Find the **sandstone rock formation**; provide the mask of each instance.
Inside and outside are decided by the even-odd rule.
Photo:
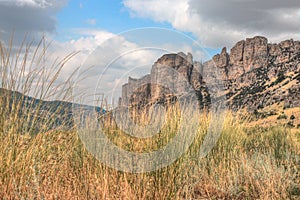
[[[153,102],[165,102],[169,97],[180,96],[192,89],[197,94],[199,102],[202,107],[210,105],[211,101],[217,100],[221,95],[226,96],[227,104],[230,109],[237,110],[241,108],[246,108],[251,111],[277,103],[282,102],[288,107],[293,107],[300,106],[300,79],[300,42],[291,39],[276,44],[268,43],[267,38],[259,36],[237,42],[228,53],[226,47],[223,48],[220,54],[214,55],[212,59],[204,63],[193,61],[193,56],[189,53],[168,54],[164,55],[155,62],[151,69],[151,73],[140,79],[129,78],[128,83],[123,86],[122,99],[119,104],[128,105],[142,105]]]

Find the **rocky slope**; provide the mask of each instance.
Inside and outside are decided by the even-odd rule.
[[[224,46],[220,54],[215,55],[212,59],[204,63],[193,61],[193,56],[189,53],[168,54],[164,55],[155,62],[151,69],[151,73],[139,79],[135,79],[130,77],[127,84],[123,85],[120,105],[131,106],[141,106],[157,102],[163,102],[180,96],[192,89],[197,95],[201,108],[205,107],[209,107],[212,101],[217,101],[221,96],[226,97],[226,102],[229,108],[235,111],[244,108],[251,112],[274,104],[283,103],[285,107],[300,107],[300,41],[288,40],[276,44],[268,43],[267,38],[259,36],[236,42],[229,53]]]

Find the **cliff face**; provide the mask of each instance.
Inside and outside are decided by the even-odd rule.
[[[134,79],[129,76],[128,82],[122,86],[122,97],[119,103],[126,106],[131,105],[144,105],[153,103],[158,102],[162,103],[182,95],[192,90],[198,93],[199,98],[201,97],[202,104],[209,104],[205,97],[208,97],[208,93],[205,86],[202,81],[202,77],[200,73],[203,67],[199,62],[193,62],[193,58],[191,54],[177,53],[179,54],[168,54],[164,55],[155,62],[152,67],[151,73],[139,79]]]
[[[300,41],[287,40],[276,44],[270,44],[266,38],[259,36],[255,37],[237,42],[228,53],[225,47],[222,49],[221,53],[216,55],[210,60],[204,63],[194,62],[191,54],[177,53],[179,54],[168,54],[164,55],[156,61],[152,67],[151,73],[140,79],[134,79],[130,78],[127,84],[123,85],[122,100],[120,103],[124,105],[139,105],[157,101],[165,102],[169,96],[179,96],[192,88],[197,94],[201,106],[209,106],[211,99],[216,99],[222,95],[226,95],[227,103],[230,109],[236,110],[246,107],[250,111],[277,103],[282,101],[288,107],[293,107],[300,106],[300,86],[299,82],[300,68]],[[222,93],[215,93],[209,86],[209,84],[221,84],[224,86]]]

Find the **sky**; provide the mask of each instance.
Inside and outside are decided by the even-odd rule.
[[[61,82],[76,69],[81,67],[77,75],[79,80],[74,87],[77,93],[83,96],[93,96],[93,100],[89,98],[89,104],[103,94],[115,102],[120,94],[121,85],[127,81],[128,76],[139,77],[150,72],[152,64],[163,54],[173,52],[191,52],[196,60],[200,61],[209,59],[213,55],[220,52],[221,47],[227,46],[227,52],[237,42],[246,38],[261,35],[266,37],[273,43],[288,39],[300,40],[299,30],[300,26],[300,0],[230,0],[224,1],[216,0],[96,0],[0,0],[0,42],[8,44],[13,32],[14,36],[14,46],[18,47],[26,35],[37,40],[44,35],[51,44],[49,48],[49,59],[62,58],[72,52],[80,52],[70,60],[64,68],[60,77]]]

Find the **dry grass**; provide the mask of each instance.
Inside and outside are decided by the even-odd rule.
[[[28,119],[32,119],[31,112],[21,119],[17,114],[22,107],[19,101],[14,100],[13,108],[2,106],[0,122],[0,199],[7,199],[300,199],[300,144],[300,131],[292,132],[286,127],[248,127],[248,122],[238,118],[231,113],[227,113],[221,136],[213,150],[204,158],[199,159],[199,149],[206,134],[209,121],[209,115],[201,115],[200,126],[195,140],[184,155],[169,166],[153,172],[135,174],[121,172],[104,165],[93,157],[85,148],[74,130],[65,131],[41,129],[38,134],[32,134],[32,129],[28,125]],[[24,70],[19,73],[15,71],[18,77],[8,75],[7,71],[13,71],[7,57],[11,57],[1,45],[2,66],[1,71],[2,87],[13,90],[18,90],[27,94],[33,91],[41,91],[37,86],[46,88],[45,93],[38,95],[44,98],[57,92],[62,91],[59,96],[68,99],[69,90],[54,86],[53,84],[59,73],[60,65],[57,69],[58,74],[47,72],[45,67],[41,69],[30,67],[31,71]],[[115,126],[106,126],[106,133],[117,144],[121,147],[133,151],[146,151],[160,147],[170,140],[165,135],[172,137],[173,132],[177,130],[177,121],[172,121],[176,113],[171,115],[170,120],[160,134],[152,143],[148,141],[138,141],[122,136],[122,132],[118,132]],[[31,76],[36,77],[40,81],[31,81],[23,86],[20,81]],[[150,149],[144,149],[141,144],[148,145]],[[38,78],[45,75],[48,79]],[[28,84],[32,82],[41,84]],[[42,57],[45,49],[42,49]],[[141,117],[142,120],[148,117]],[[37,119],[34,123],[38,123]]]
[[[17,133],[8,136],[1,134],[0,149],[0,196],[4,199],[129,199],[298,199],[300,194],[299,154],[299,136],[293,135],[288,129],[278,128],[272,128],[264,130],[254,129],[244,129],[243,125],[237,123],[232,120],[227,120],[221,137],[217,145],[207,157],[200,159],[197,154],[202,136],[192,145],[187,153],[170,166],[154,172],[135,174],[119,172],[103,165],[87,152],[77,135],[75,131],[65,132],[52,131],[34,136],[27,134],[21,135]],[[294,140],[297,136],[298,140]]]
[[[49,124],[51,126],[55,124],[55,120],[63,108],[59,107],[53,112],[47,112],[48,110],[44,108],[41,101],[37,102],[32,98],[24,98],[23,94],[27,96],[32,96],[44,100],[55,100],[68,101],[72,100],[72,78],[78,69],[75,69],[73,74],[66,78],[65,81],[58,82],[59,77],[62,70],[65,65],[76,53],[72,53],[61,60],[56,59],[51,65],[47,64],[47,58],[46,54],[48,46],[45,43],[45,38],[41,39],[37,44],[33,41],[28,42],[25,38],[18,50],[12,46],[12,39],[8,45],[6,45],[0,41],[0,105],[0,131],[8,135],[18,132],[20,134],[42,132],[48,131]]]

